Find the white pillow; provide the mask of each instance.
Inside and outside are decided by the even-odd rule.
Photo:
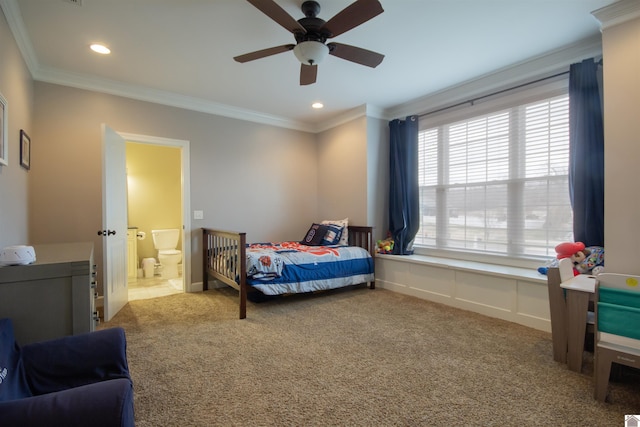
[[[322,221],[322,224],[331,224],[336,225],[340,227],[343,227],[343,231],[340,240],[338,243],[338,245],[348,246],[348,217],[342,220],[326,220]]]

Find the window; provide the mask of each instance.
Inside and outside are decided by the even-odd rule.
[[[435,120],[428,118],[421,125],[419,136],[419,174],[421,221],[415,243],[416,247],[462,251],[522,258],[555,255],[554,247],[560,242],[572,240],[572,214],[568,186],[569,140],[569,107],[568,96],[565,89],[560,95],[549,96],[524,103],[520,101],[514,105],[498,108],[482,107],[482,113],[457,112],[458,120],[440,119],[440,123],[432,124]]]

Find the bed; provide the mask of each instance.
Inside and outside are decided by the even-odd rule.
[[[246,319],[246,307],[247,295],[251,292],[259,292],[265,295],[277,295],[312,292],[356,285],[366,283],[370,289],[375,289],[374,266],[375,247],[372,227],[347,225],[343,228],[347,231],[338,242],[322,240],[321,244],[317,243],[318,232],[311,243],[308,238],[317,224],[313,224],[304,239],[299,242],[259,243],[247,244],[246,233],[207,228],[203,228],[203,290],[209,290],[209,280],[214,279],[239,290],[239,319]]]

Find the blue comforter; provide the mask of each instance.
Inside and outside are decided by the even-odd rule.
[[[295,242],[283,242],[281,243],[261,243],[248,245],[246,253],[247,261],[247,283],[268,295],[276,295],[288,293],[300,293],[337,288],[362,283],[374,281],[374,265],[373,260],[369,253],[363,248],[351,246],[308,246]]]

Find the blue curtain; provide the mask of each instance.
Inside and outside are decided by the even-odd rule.
[[[419,196],[418,173],[418,116],[410,116],[403,120],[396,119],[389,123],[390,133],[390,182],[389,205],[389,230],[394,240],[393,254],[400,255],[413,254],[413,242],[419,228]]]
[[[588,246],[604,246],[604,139],[602,106],[599,85],[599,64],[591,58],[571,65],[569,74],[570,132],[569,186],[574,218],[574,240],[581,242]]]

